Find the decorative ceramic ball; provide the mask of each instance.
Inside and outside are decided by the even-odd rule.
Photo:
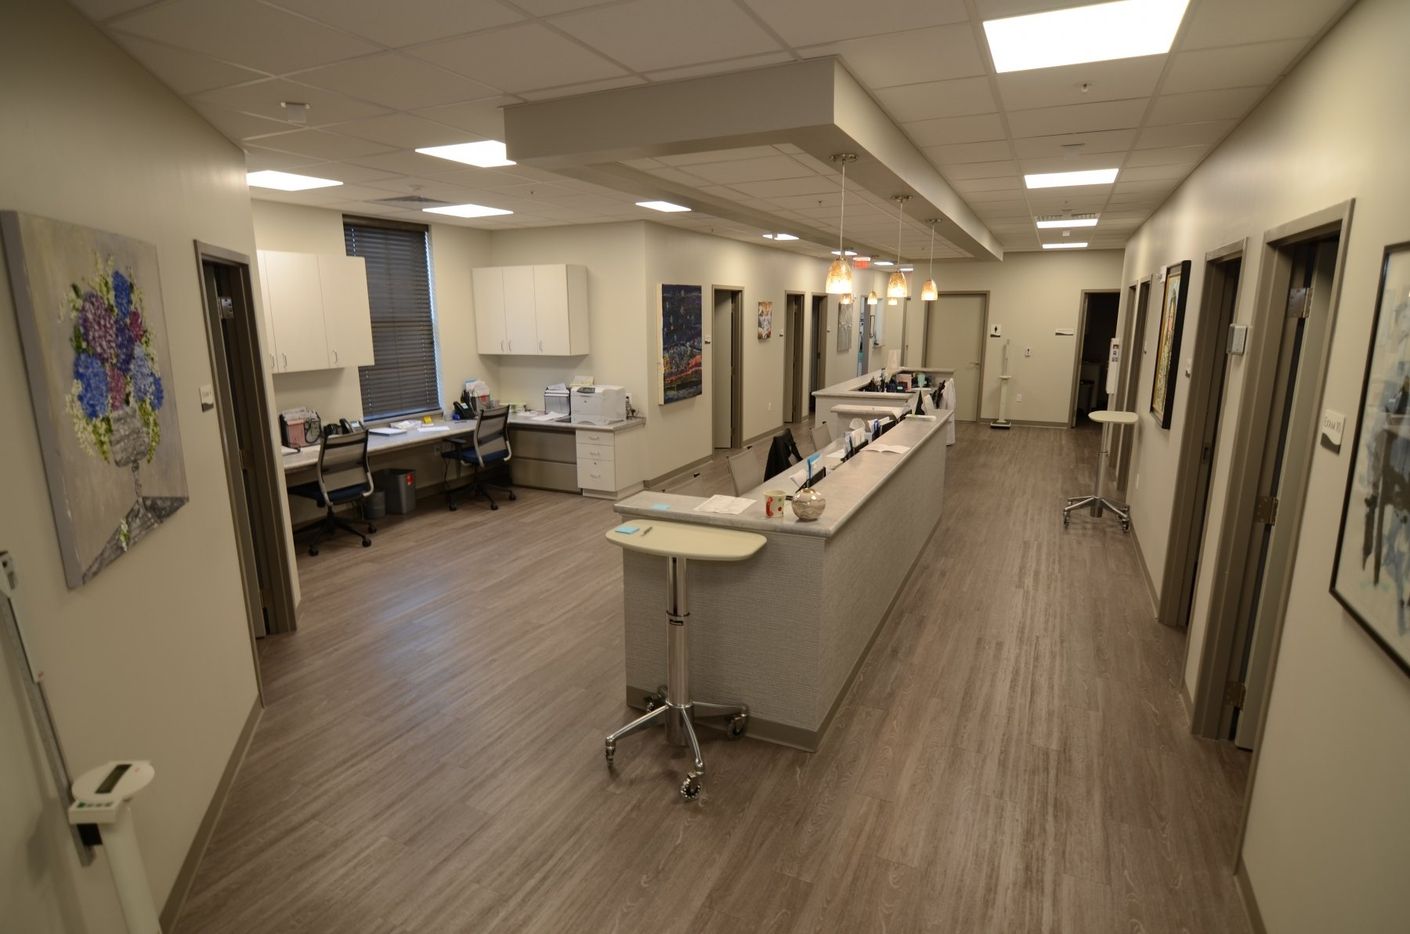
[[[826,504],[825,498],[815,489],[810,487],[802,490],[793,496],[792,509],[799,520],[806,521],[812,521],[817,519],[823,514]]]

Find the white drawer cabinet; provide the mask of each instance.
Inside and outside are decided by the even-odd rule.
[[[478,350],[482,355],[583,355],[590,351],[586,268],[581,265],[554,265],[486,267],[472,269],[472,277]]]
[[[645,438],[645,431],[639,427],[618,431],[578,430],[577,435],[577,460],[578,484],[585,495],[617,499],[641,489],[643,484],[641,439]]]
[[[317,257],[328,352],[328,366],[333,368],[374,365],[374,358],[365,259],[361,257],[322,255]]]
[[[273,372],[282,373],[372,365],[374,358],[364,258],[259,250],[258,257],[265,330],[267,335],[266,360]]]

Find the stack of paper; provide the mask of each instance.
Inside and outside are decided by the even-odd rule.
[[[714,495],[699,505],[695,507],[695,511],[711,513],[734,515],[740,514],[754,504],[755,500],[744,498],[721,495]]]
[[[447,432],[449,431],[449,426],[437,424],[439,425],[423,425],[419,427],[418,431],[424,433]]]
[[[901,454],[910,450],[910,445],[890,444],[879,442],[873,442],[863,450],[881,453],[890,453]]]
[[[372,434],[384,436],[393,436],[405,433],[405,429],[397,428],[388,426],[386,427],[375,427],[368,430]]]

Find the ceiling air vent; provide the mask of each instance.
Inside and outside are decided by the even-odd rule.
[[[372,200],[366,203],[374,204],[421,209],[432,207],[447,206],[450,202],[426,197],[419,195],[406,195],[389,198]]]

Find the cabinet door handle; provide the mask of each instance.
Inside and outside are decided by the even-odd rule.
[[[511,353],[512,351],[512,339],[507,341],[506,342],[507,348]]]
[[[339,362],[339,358],[338,353],[335,348],[332,351],[333,357],[333,361],[335,364]]]
[[[543,346],[543,342],[544,341],[540,340],[538,341],[539,351],[542,352],[544,348]]]
[[[281,353],[283,368],[287,369],[287,353]]]

